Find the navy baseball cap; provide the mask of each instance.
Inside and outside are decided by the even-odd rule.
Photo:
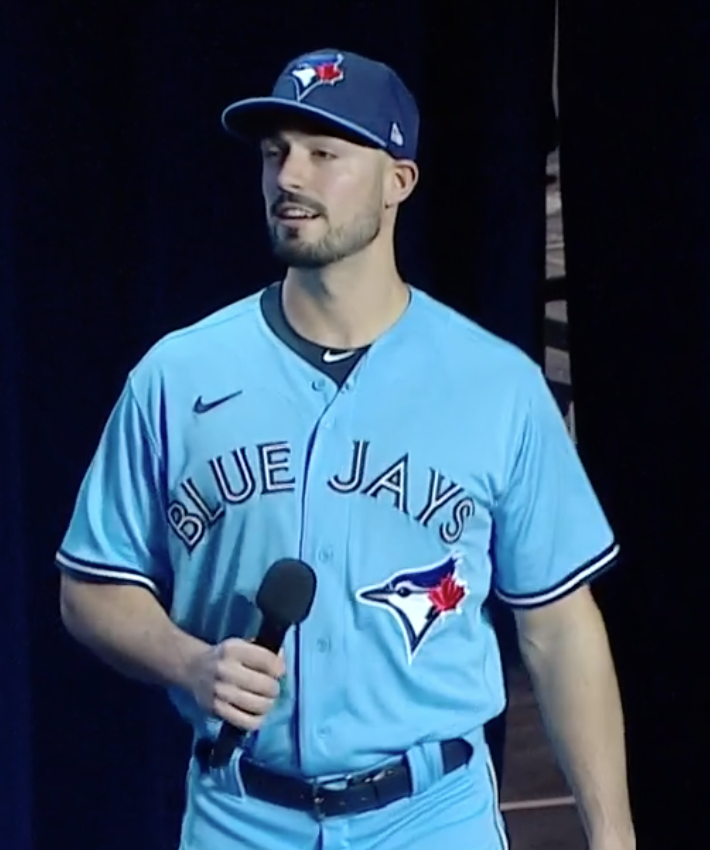
[[[385,64],[348,52],[328,49],[305,54],[290,62],[278,77],[270,96],[251,98],[231,104],[222,113],[222,124],[230,132],[246,140],[255,140],[274,130],[280,119],[289,114],[309,116],[366,144],[384,150],[397,159],[416,159],[419,130],[419,111],[414,97],[396,73]]]

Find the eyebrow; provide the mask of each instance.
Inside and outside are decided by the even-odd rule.
[[[311,133],[304,133],[302,138],[305,144],[311,143],[315,144],[334,143],[340,143],[347,142],[347,140],[334,135]],[[290,143],[288,139],[284,137],[281,133],[273,133],[262,138],[262,144],[286,144]]]

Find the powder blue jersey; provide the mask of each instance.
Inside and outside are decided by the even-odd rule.
[[[283,342],[265,320],[260,292],[158,342],[130,373],[83,481],[70,525],[56,558],[59,568],[80,579],[134,584],[155,593],[180,627],[211,642],[255,633],[253,599],[267,568],[280,557],[301,558],[317,571],[318,588],[310,618],[286,638],[287,671],[284,691],[254,743],[254,757],[276,769],[317,777],[365,770],[422,742],[469,736],[503,709],[505,697],[499,650],[484,604],[491,590],[512,606],[529,607],[552,603],[594,577],[614,560],[618,547],[540,369],[518,350],[414,288],[407,311],[358,361],[341,387]],[[219,728],[184,693],[170,695],[199,735]]]

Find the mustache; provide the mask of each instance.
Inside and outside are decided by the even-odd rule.
[[[310,213],[317,215],[326,216],[326,209],[320,204],[302,195],[294,193],[281,193],[271,206],[270,212],[272,216],[277,216],[286,206],[296,206],[301,207]]]

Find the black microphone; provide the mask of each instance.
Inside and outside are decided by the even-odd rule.
[[[310,613],[316,590],[316,577],[314,571],[304,562],[293,559],[281,559],[270,567],[263,579],[256,596],[256,604],[262,615],[262,622],[254,642],[276,654],[280,651],[288,629],[304,621]],[[224,721],[212,748],[209,759],[209,766],[215,768],[226,765],[237,746],[241,746],[249,733],[245,730],[239,729]]]

